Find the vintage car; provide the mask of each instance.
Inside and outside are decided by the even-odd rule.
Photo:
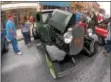
[[[85,35],[85,29],[83,27],[76,25],[75,18],[75,14],[67,11],[63,11],[61,10],[55,9],[52,14],[47,21],[43,23],[43,22],[38,20],[37,15],[38,17],[38,13],[36,13],[33,17],[35,21],[34,23],[34,27],[33,28],[35,29],[36,35],[35,37],[39,40],[42,46],[43,48],[44,46],[46,61],[50,72],[54,79],[55,78],[60,77],[69,73],[69,71],[73,70],[75,65],[75,59],[74,57],[79,54],[83,51],[86,51],[89,56],[94,56],[92,55],[96,54],[97,49],[97,45],[94,39],[89,36],[90,35]],[[41,15],[39,15],[40,17],[38,18],[41,18]],[[90,31],[89,32],[90,34]],[[40,47],[40,44],[39,45]]]

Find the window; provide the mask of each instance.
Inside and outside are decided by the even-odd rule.
[[[44,24],[50,16],[50,14],[49,13],[46,13],[42,14],[42,18]]]
[[[36,21],[39,22],[40,22],[40,14],[37,14],[36,17]]]

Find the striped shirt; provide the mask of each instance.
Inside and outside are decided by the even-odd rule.
[[[27,21],[26,23],[21,25],[21,31],[24,32],[29,32],[30,30],[30,25]]]

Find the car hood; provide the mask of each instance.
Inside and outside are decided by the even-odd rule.
[[[70,23],[73,23],[71,22],[72,20],[71,19],[75,19],[73,18],[73,13],[71,13],[67,11],[58,10],[58,9],[54,10],[53,14],[52,14],[52,16],[48,22],[48,24],[49,24],[54,27],[58,30],[62,32],[64,32],[66,28]],[[74,22],[74,21],[73,22]]]

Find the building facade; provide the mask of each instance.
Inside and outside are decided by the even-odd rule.
[[[14,19],[15,24],[17,29],[19,29],[21,24],[21,22],[23,22],[24,15],[25,16],[29,17],[33,14],[32,13],[39,11],[39,4],[37,3],[22,3],[14,2],[16,3],[12,2],[14,3],[10,2],[10,4],[2,4],[1,9],[2,9],[1,14],[1,19],[2,21],[0,22],[5,23],[7,19],[8,13],[11,13],[9,12],[13,13]]]

